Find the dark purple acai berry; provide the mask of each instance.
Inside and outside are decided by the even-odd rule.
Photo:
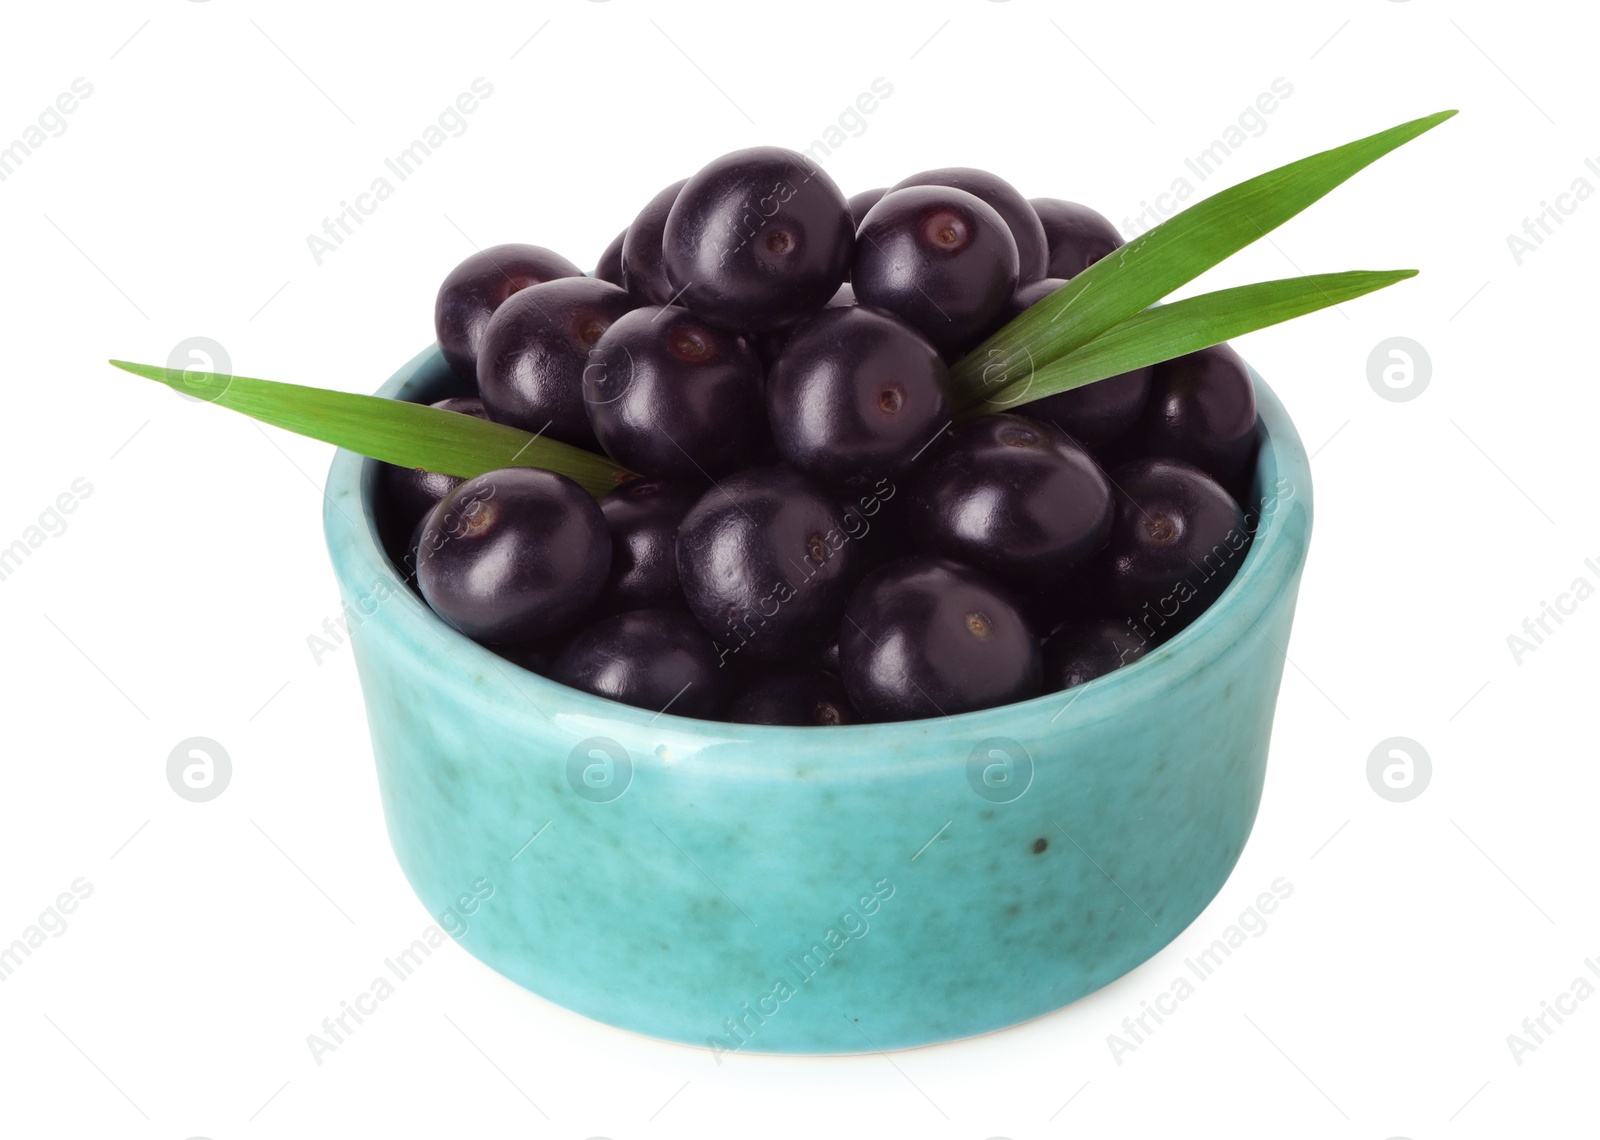
[[[1257,448],[1257,410],[1253,385],[1246,365],[1230,345],[1220,344],[1157,365],[1136,448],[1140,454],[1176,458],[1197,466],[1235,493],[1240,493]]]
[[[1179,631],[1216,600],[1245,559],[1251,536],[1239,505],[1220,484],[1196,467],[1176,460],[1156,458],[1135,461],[1117,469],[1110,478],[1117,488],[1115,522],[1102,563],[1107,598],[1141,635],[1157,643]]]
[[[844,513],[846,535],[856,547],[857,572],[861,574],[916,549],[911,533],[906,505],[909,498],[908,479],[895,481],[886,476],[869,485],[865,484],[847,489],[842,494],[840,506]]]
[[[1035,419],[1051,423],[1097,454],[1132,429],[1146,405],[1152,378],[1152,368],[1145,367],[1006,409]],[[1011,320],[1067,283],[1059,278],[1048,278],[1019,287],[1004,318]]]
[[[848,276],[856,230],[843,195],[829,177],[802,154],[776,147],[759,147],[727,154],[707,165],[687,182],[668,215],[664,236],[664,258],[667,276],[682,304],[709,322],[745,332],[755,332],[788,324],[821,307]]]
[[[1114,618],[1082,624],[1066,624],[1057,628],[1043,641],[1044,687],[1046,692],[1067,689],[1095,679],[1136,660],[1143,655],[1149,643],[1126,619]]]
[[[996,322],[997,326],[1007,323],[1050,295],[1067,283],[1064,279],[1050,277],[1020,284],[1009,299]]]
[[[421,593],[436,613],[466,636],[487,644],[511,644],[549,637],[573,625],[595,601],[609,571],[611,544],[603,514],[595,500],[576,483],[562,475],[536,468],[518,467],[491,471],[466,481],[433,509],[423,530],[418,551],[418,579]]]
[[[749,338],[764,366],[769,371],[780,355],[794,332],[804,324],[804,319],[800,322],[764,331]],[[857,300],[850,282],[844,282],[826,304],[824,310],[856,307]]]
[[[876,188],[856,193],[848,198],[847,204],[853,221],[858,230],[868,211],[888,192],[887,188]]]
[[[1141,368],[1018,406],[1014,409],[1018,414],[1055,425],[1097,456],[1120,440],[1137,421],[1146,404],[1151,384],[1151,369]]]
[[[622,288],[594,278],[580,277],[551,281],[522,290],[507,300],[490,320],[479,351],[476,382],[491,419],[591,450],[597,449],[583,397],[583,377],[591,348],[615,321],[633,308],[633,301]]]
[[[488,413],[480,397],[449,397],[433,402],[430,406],[437,409],[468,415],[480,419],[489,419]]]
[[[592,276],[620,287],[624,284],[622,268],[622,247],[628,231],[624,230],[615,237],[602,254]]]
[[[978,571],[943,559],[917,556],[894,561],[869,575],[851,597],[840,631],[840,650],[844,684],[853,704],[868,720],[901,720],[951,715],[1032,698],[1042,692],[1040,645],[1008,593],[992,579]]]
[[[1032,627],[1037,630],[1051,630],[1063,625],[1085,625],[1117,614],[1105,595],[1103,560],[1106,554],[1103,548],[1100,554],[1046,583],[1034,588],[1018,599]]]
[[[583,377],[583,396],[593,430],[604,450],[626,468],[647,476],[710,479],[760,460],[770,441],[762,392],[760,359],[743,336],[709,325],[683,307],[638,308],[615,322],[592,348]]]
[[[623,283],[639,305],[667,305],[676,292],[667,279],[663,262],[663,236],[668,215],[687,179],[676,182],[660,191],[644,206],[625,233],[621,255]]]
[[[1019,281],[1026,282],[1046,276],[1048,253],[1046,234],[1040,219],[1033,207],[1012,185],[992,173],[972,168],[951,167],[925,171],[902,180],[891,190],[915,186],[943,186],[961,189],[983,200],[1002,216],[1017,245]]]
[[[678,716],[707,718],[717,716],[726,705],[731,673],[722,667],[717,650],[703,628],[686,611],[670,609],[630,611],[603,619],[578,633],[556,659],[548,674],[553,680],[573,688],[644,709]]]
[[[464,481],[459,477],[383,463],[379,467],[381,513],[385,529],[397,536],[412,533],[418,523],[437,503]],[[473,397],[452,397],[432,403],[432,407],[485,419],[489,418],[480,399]]]
[[[825,310],[795,330],[768,374],[766,386],[767,415],[779,453],[788,464],[832,486],[842,488],[870,485],[885,475],[898,481],[949,420],[950,382],[947,368],[932,346],[908,326],[889,316],[859,306]]]
[[[1048,251],[1047,275],[1051,277],[1070,279],[1124,244],[1124,240],[1113,224],[1102,215],[1086,206],[1058,199],[1039,198],[1029,200],[1044,229]]]
[[[860,718],[851,704],[840,678],[820,668],[780,668],[759,677],[745,688],[729,707],[728,719],[734,723],[797,726],[832,726],[858,723]]]
[[[1020,416],[990,415],[969,420],[952,429],[913,483],[908,507],[912,532],[920,549],[977,567],[1025,592],[1044,587],[1095,554],[1105,543],[1111,529],[1113,509],[1110,485],[1092,458],[1057,429]]]
[[[498,645],[492,647],[499,656],[531,672],[547,676],[568,639],[564,634],[512,645]]]
[[[851,281],[859,304],[891,313],[910,324],[946,354],[962,351],[988,332],[1012,296],[1018,282],[1016,243],[1002,218],[990,205],[962,190],[938,185],[891,191],[869,211],[860,229]]]
[[[448,363],[458,377],[475,385],[478,349],[490,319],[502,303],[517,291],[555,279],[583,276],[582,270],[565,258],[543,247],[519,244],[504,244],[482,250],[466,258],[447,275],[436,298],[435,323],[437,340]]]
[[[676,555],[677,533],[680,523],[704,491],[704,484],[657,479],[641,479],[628,482],[605,495],[599,502],[613,541],[611,567],[606,586],[596,605],[603,612],[679,607],[683,605]]]
[[[417,584],[417,569],[419,552],[422,536],[431,513],[431,510],[424,512],[417,520],[411,531],[403,551],[394,550],[386,541],[386,545],[390,550],[405,583],[420,593],[420,589]]]
[[[959,402],[950,368],[1016,317],[1041,328],[1070,298],[1052,295],[1124,245],[1108,218],[1065,199],[1026,199],[1007,181],[975,168],[937,168],[848,198],[804,153],[761,146],[728,154],[654,195],[603,252],[592,276],[542,247],[503,244],[467,257],[440,286],[435,313],[439,345],[453,373],[475,390],[436,405],[607,454],[628,472],[598,503],[570,478],[537,468],[507,468],[467,480],[379,464],[374,505],[380,540],[401,574],[445,622],[514,663],[591,693],[658,711],[760,724],[808,726],[933,717],[998,706],[1093,680],[1161,645],[1215,601],[1248,555],[1253,520],[1242,512],[1263,434],[1248,369],[1226,344],[1058,393],[1020,383],[1027,362],[993,361],[984,378],[992,399],[976,410]]]
[[[846,534],[844,513],[826,490],[802,474],[785,467],[748,468],[721,481],[701,498],[680,525],[677,550],[679,574],[688,607],[725,650],[748,661],[789,660],[832,640],[854,577],[856,546]]]
[[[812,667],[837,676],[840,669],[840,662],[838,641],[834,640],[822,648],[813,652],[807,659],[807,663]]]

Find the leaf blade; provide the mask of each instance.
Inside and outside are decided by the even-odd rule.
[[[246,377],[172,369],[111,359],[115,367],[238,412],[259,421],[391,463],[467,478],[508,466],[539,466],[567,476],[598,497],[633,476],[608,458],[506,425],[415,403]]]
[[[1020,346],[1026,344],[1035,362],[1050,361],[1096,339],[1305,209],[1371,163],[1457,114],[1451,109],[1420,118],[1282,166],[1213,195],[1152,228],[1094,264],[978,346],[951,370],[957,390],[973,388],[985,367],[1015,367]]]
[[[1415,270],[1341,272],[1262,282],[1221,290],[1147,309],[1085,345],[1014,378],[1005,377],[993,386],[988,396],[964,404],[962,412],[968,415],[1003,410],[1175,357],[1356,298],[1416,276]]]

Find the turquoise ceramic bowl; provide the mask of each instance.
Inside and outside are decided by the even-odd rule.
[[[1282,405],[1256,378],[1266,438],[1257,475],[1260,528],[1234,583],[1188,630],[1133,665],[1070,692],[940,720],[822,729],[750,727],[653,714],[574,691],[512,665],[446,627],[398,580],[378,541],[371,506],[375,464],[341,450],[329,474],[325,523],[331,557],[351,621],[389,833],[403,871],[440,926],[491,968],[563,1007],[628,1030],[725,1052],[845,1053],[921,1045],[993,1031],[1057,1010],[1140,965],[1180,933],[1216,895],[1241,853],[1258,808],[1275,705],[1313,516],[1307,455]],[[437,400],[452,390],[441,356],[432,348],[398,371],[380,395]]]

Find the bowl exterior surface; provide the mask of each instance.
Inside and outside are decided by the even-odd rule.
[[[375,463],[341,450],[330,472],[325,518],[330,553],[351,623],[389,833],[401,866],[425,906],[470,953],[539,996],[623,1029],[727,1052],[848,1053],[913,1046],[982,1034],[1054,1011],[1137,967],[1178,935],[1216,895],[1239,857],[1255,818],[1312,514],[1308,460],[1282,405],[1256,377],[1265,437],[1257,475],[1257,538],[1225,595],[1183,633],[1134,664],[1086,686],[1012,706],[936,720],[827,729],[750,728],[620,707],[525,671],[445,627],[398,578],[377,541],[371,508]],[[433,348],[400,369],[380,394],[437,399],[451,392],[447,366]]]

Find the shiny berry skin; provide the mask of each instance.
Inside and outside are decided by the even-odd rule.
[[[851,704],[840,679],[835,675],[818,668],[784,668],[763,675],[748,685],[729,707],[726,718],[734,723],[791,726],[833,726],[859,723],[860,717]]]
[[[678,576],[676,552],[678,526],[705,490],[703,484],[656,479],[639,479],[623,484],[600,499],[599,504],[607,522],[612,542],[611,568],[606,586],[597,602],[597,609],[606,613],[638,609],[681,607],[684,603]]]
[[[898,190],[913,186],[945,186],[964,190],[989,204],[1004,220],[1015,241],[1019,258],[1018,273],[1020,281],[1025,282],[1047,276],[1048,249],[1046,236],[1041,220],[1030,203],[1008,182],[986,171],[972,168],[951,167],[925,171],[902,180],[890,189]]]
[[[870,574],[852,595],[839,633],[844,685],[854,705],[868,720],[902,720],[952,715],[1028,699],[1041,693],[1042,675],[1040,645],[1009,594],[995,581],[977,570],[943,559],[915,556],[894,561]]]
[[[790,337],[805,321],[754,334],[750,339],[764,365],[768,370],[781,354]],[[854,307],[857,303],[853,289],[849,282],[844,282],[826,304],[823,310]]]
[[[435,304],[435,325],[438,344],[456,376],[475,385],[478,348],[491,316],[509,296],[530,286],[562,278],[583,276],[582,270],[562,256],[541,247],[519,244],[505,244],[484,249],[470,256],[454,268],[442,283]]]
[[[891,317],[859,306],[825,310],[796,329],[770,370],[766,384],[767,414],[780,455],[790,465],[833,487],[869,485],[884,476],[900,479],[922,451],[949,422],[950,382],[947,368],[933,347],[910,327]]]
[[[1016,243],[1001,216],[983,201],[957,188],[927,186],[891,191],[869,211],[861,226],[851,280],[859,304],[892,313],[922,333],[942,352],[962,351],[988,332],[1018,285]]]
[[[681,294],[678,302],[709,322],[743,332],[756,332],[790,323],[821,307],[848,276],[856,230],[843,195],[827,174],[798,152],[772,147],[760,147],[734,152],[713,161],[688,180],[668,215],[664,236],[664,257],[667,279]]]
[[[1149,642],[1126,619],[1110,618],[1083,624],[1063,624],[1043,641],[1044,687],[1047,692],[1068,689],[1095,679],[1138,659],[1149,646]]]
[[[439,617],[470,638],[490,645],[531,641],[556,634],[576,623],[598,596],[610,566],[611,544],[604,517],[596,501],[573,480],[546,470],[519,467],[495,470],[466,481],[433,509],[422,534],[418,555],[418,580],[421,593]]]
[[[1006,409],[1028,417],[1051,423],[1096,454],[1128,432],[1138,421],[1146,405],[1152,380],[1152,368],[1145,367]],[[1047,278],[1018,288],[1009,307],[1008,316],[1013,318],[1067,283],[1057,278]]]
[[[677,716],[705,718],[719,716],[726,704],[731,677],[709,636],[690,615],[680,610],[652,609],[626,612],[605,618],[576,634],[549,668],[548,676],[561,684],[632,706]]]
[[[383,463],[379,467],[381,515],[385,524],[384,528],[396,535],[412,532],[419,521],[442,499],[464,481],[459,477]],[[489,418],[480,399],[473,397],[452,397],[432,403],[432,407],[485,419]]]
[[[1258,446],[1255,392],[1245,363],[1229,345],[1221,344],[1156,365],[1151,392],[1136,446],[1141,454],[1181,459],[1202,469],[1231,490],[1239,491]]]
[[[1099,551],[1110,534],[1113,510],[1110,484],[1090,456],[1057,429],[1020,416],[994,414],[965,421],[952,430],[913,482],[908,508],[911,530],[920,549],[979,568],[1023,591],[1046,586]]]
[[[1151,636],[1161,640],[1184,627],[1216,599],[1244,561],[1251,536],[1239,505],[1220,484],[1195,466],[1169,459],[1148,457],[1117,468],[1110,477],[1116,486],[1116,518],[1103,560],[1104,588],[1109,602]]]
[[[667,280],[663,262],[663,235],[668,215],[687,179],[674,183],[657,193],[643,208],[626,231],[621,254],[623,283],[639,305],[667,305],[676,291]]]
[[[605,451],[625,467],[645,476],[711,479],[759,460],[770,441],[761,386],[762,363],[744,337],[709,325],[683,308],[640,307],[617,320],[592,348],[583,377],[583,396],[594,432]]]
[[[488,324],[478,355],[478,387],[490,419],[591,450],[598,449],[583,398],[583,377],[591,348],[614,322],[633,308],[633,301],[622,288],[594,278],[582,277],[552,281],[517,292],[500,307]]]
[[[854,577],[857,546],[846,535],[844,513],[825,489],[802,474],[785,467],[748,468],[724,479],[704,494],[680,525],[677,550],[679,574],[689,608],[722,647],[748,661],[785,661],[821,646],[833,638]]]
[[[1002,327],[1056,291],[1067,283],[1064,279],[1050,277],[1020,284],[1005,305],[995,323],[996,328]]]
[[[481,419],[488,419],[488,413],[481,398],[468,396],[447,397],[429,405],[435,408],[472,416]]]
[[[622,287],[624,283],[621,258],[623,242],[628,231],[624,230],[616,236],[603,252],[593,274],[595,278]]]
[[[1015,407],[1015,413],[1055,425],[1097,456],[1123,438],[1138,421],[1146,405],[1152,381],[1152,369],[1141,368]]]
[[[847,201],[847,205],[857,230],[867,213],[889,190],[885,187],[862,191],[850,196]]]
[[[1029,200],[1044,229],[1048,250],[1047,273],[1049,277],[1070,279],[1124,244],[1122,236],[1107,218],[1086,206],[1058,199],[1037,198]]]

